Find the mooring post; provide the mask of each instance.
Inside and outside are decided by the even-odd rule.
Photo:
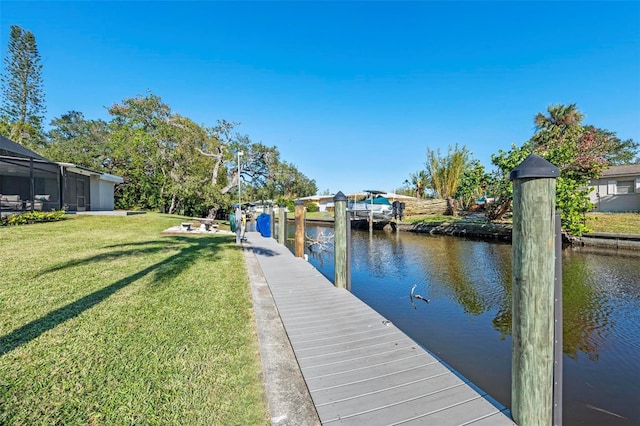
[[[299,200],[294,201],[295,211],[295,257],[304,257],[304,250],[305,228],[305,207],[303,202]]]
[[[268,213],[270,220],[270,233],[271,237],[275,239],[276,238],[275,233],[275,224],[274,209],[273,204],[269,204],[268,209]]]
[[[350,219],[346,210],[347,197],[340,191],[334,197],[334,257],[335,271],[334,282],[336,287],[344,288],[350,291],[351,287],[350,282]]]
[[[283,245],[287,244],[286,243],[287,217],[287,207],[283,204],[279,204],[279,223],[278,242]]]
[[[532,153],[519,166],[512,170],[510,178],[513,182],[513,220],[512,243],[513,256],[512,357],[512,417],[519,426],[537,425],[551,425],[553,421],[554,293],[555,245],[555,197],[556,179],[559,175],[558,167]]]

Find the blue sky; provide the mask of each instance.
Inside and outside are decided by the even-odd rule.
[[[446,150],[449,145],[464,145],[490,170],[490,155],[531,138],[534,115],[552,104],[576,103],[586,117],[584,122],[617,132],[620,138],[640,141],[640,2],[503,2],[211,2],[119,1],[15,2],[3,0],[0,4],[0,46],[5,57],[10,24],[19,25],[35,34],[42,61],[48,121],[70,110],[82,111],[87,118],[109,118],[105,107],[150,90],[170,105],[173,111],[210,127],[220,118],[241,123],[237,131],[280,150],[282,159],[294,164],[307,176],[316,180],[319,190],[351,192],[371,188],[391,191],[401,186],[410,173],[424,169],[426,148]]]

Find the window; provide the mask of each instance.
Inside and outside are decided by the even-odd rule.
[[[636,178],[635,180],[618,180],[620,181],[611,180],[607,182],[607,194],[613,195],[622,194],[629,194],[640,193],[640,178]]]
[[[617,181],[616,184],[616,194],[627,194],[634,193],[635,181],[633,180],[630,180],[626,181]]]

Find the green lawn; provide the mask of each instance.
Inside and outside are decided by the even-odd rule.
[[[595,232],[621,233],[632,234],[640,234],[640,213],[588,213],[586,216],[588,226]]]
[[[1,279],[0,284],[0,424],[140,424],[239,425],[270,424],[262,387],[260,364],[248,279],[242,253],[232,236],[160,236],[161,231],[182,221],[180,216],[148,214],[128,217],[76,216],[62,222],[0,228]]]

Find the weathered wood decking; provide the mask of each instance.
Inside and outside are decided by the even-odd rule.
[[[416,424],[447,425],[509,425],[513,423],[505,413],[506,409],[469,383],[416,343],[368,306],[347,291],[336,288],[309,263],[293,256],[289,250],[272,239],[249,231],[245,245],[255,254],[272,294],[280,316],[322,424],[377,425]]]

